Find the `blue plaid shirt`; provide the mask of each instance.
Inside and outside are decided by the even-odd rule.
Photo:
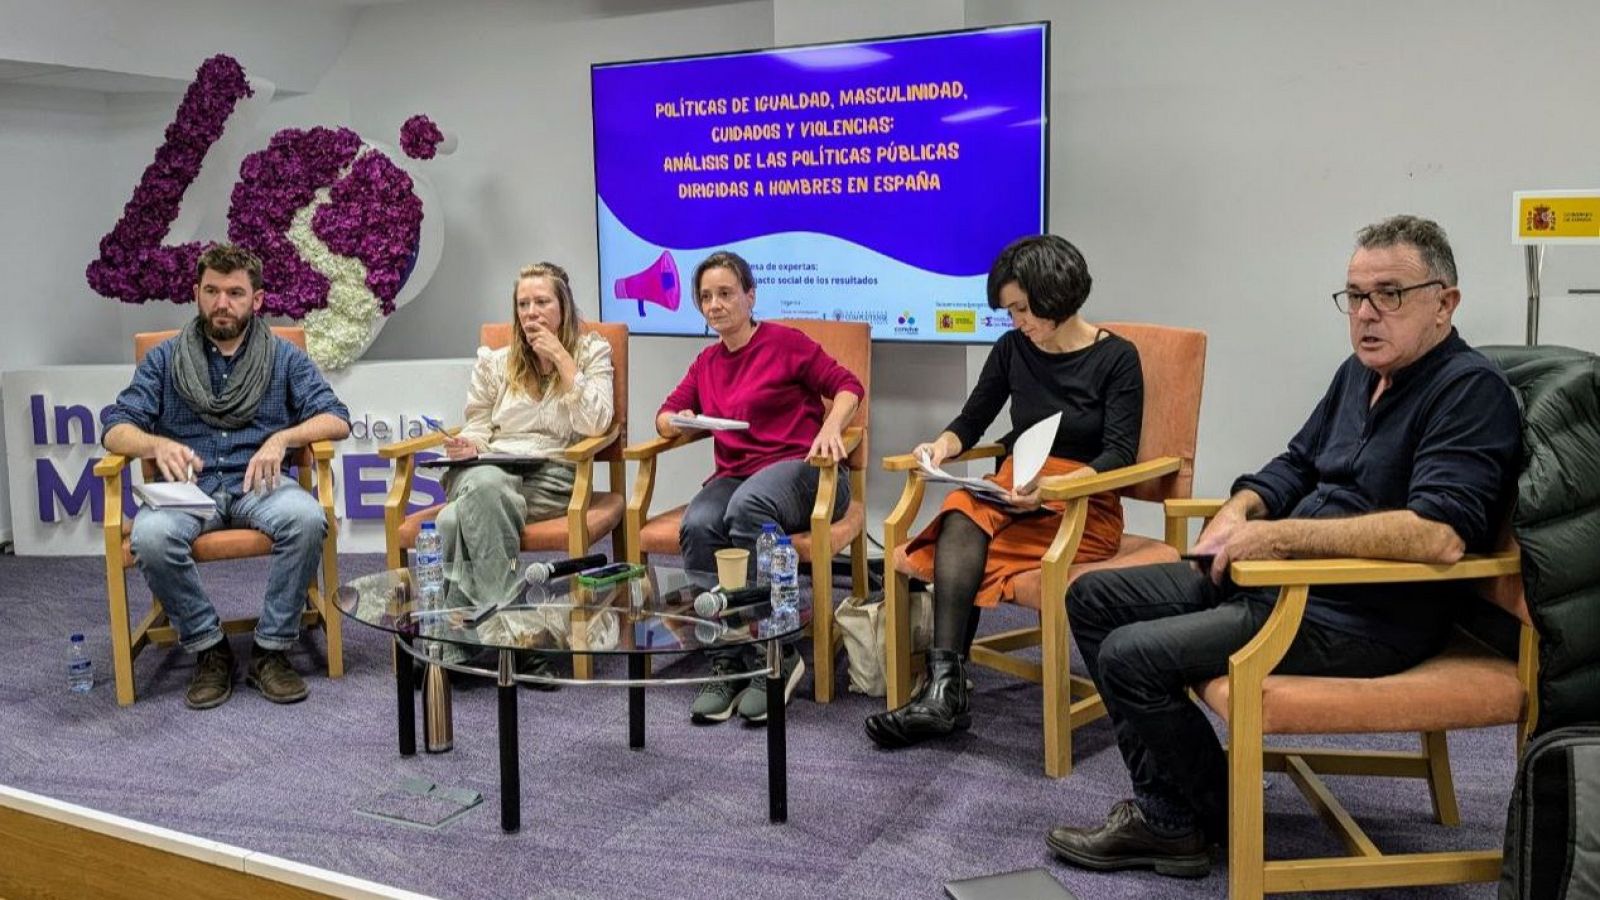
[[[205,463],[196,480],[201,490],[212,496],[221,490],[240,495],[246,466],[268,437],[322,413],[330,413],[349,422],[349,412],[302,349],[275,336],[270,381],[252,423],[236,431],[223,431],[207,423],[182,399],[171,376],[171,361],[177,338],[171,339],[151,349],[137,368],[131,384],[119,394],[114,405],[106,408],[102,416],[102,434],[118,424],[128,423],[147,433],[170,438],[191,448]],[[213,393],[221,393],[239,356],[226,357],[207,341],[207,360]],[[258,319],[250,327],[265,327]]]

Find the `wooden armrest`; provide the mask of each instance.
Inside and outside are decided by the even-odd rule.
[[[1005,451],[1003,446],[997,443],[981,444],[964,451],[960,454],[946,459],[945,464],[970,461],[987,458],[996,458],[1004,455]],[[882,464],[885,469],[891,471],[907,471],[916,469],[919,465],[914,455],[909,453],[883,457]]]
[[[332,442],[327,440],[314,441],[308,446],[313,458],[318,461],[331,461],[334,456],[334,446]]]
[[[638,461],[652,458],[670,450],[704,439],[710,435],[710,431],[691,431],[672,437],[659,437],[623,448],[623,456],[625,460]]]
[[[599,452],[612,444],[619,436],[620,430],[617,426],[613,426],[601,435],[585,438],[565,448],[563,455],[566,460],[574,462],[592,458]]]
[[[131,461],[129,457],[120,454],[108,453],[95,464],[93,471],[94,476],[103,478],[119,474]]]
[[[1193,499],[1184,498],[1164,500],[1164,516],[1169,519],[1204,518],[1212,518],[1227,501],[1223,499]]]
[[[1041,496],[1043,500],[1059,501],[1088,496],[1114,490],[1177,472],[1181,466],[1181,460],[1176,457],[1160,457],[1151,460],[1093,475],[1075,478],[1070,475],[1050,477],[1041,481]]]
[[[444,440],[444,435],[430,430],[416,437],[378,447],[379,457],[385,459],[394,459],[415,454],[420,451],[442,444]],[[457,426],[447,430],[451,436],[459,434],[461,427]]]
[[[847,458],[861,442],[864,436],[864,430],[859,427],[852,427],[846,429],[841,436]],[[807,461],[812,467],[827,468],[836,466],[837,462],[829,457],[819,456],[810,456]]]
[[[1322,585],[1429,582],[1486,578],[1515,574],[1520,571],[1520,557],[1516,552],[1489,555],[1467,555],[1455,564],[1434,564],[1353,558],[1238,561],[1230,565],[1230,576],[1237,585],[1248,587],[1295,585]]]

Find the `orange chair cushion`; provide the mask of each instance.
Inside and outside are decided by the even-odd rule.
[[[1519,722],[1526,698],[1514,663],[1464,635],[1459,635],[1442,653],[1402,673],[1376,678],[1271,675],[1263,685],[1264,734],[1317,734],[1431,731],[1513,724]],[[1197,691],[1205,703],[1226,720],[1228,716],[1229,679],[1217,677],[1198,686]]]
[[[1125,532],[1116,554],[1105,560],[1069,566],[1068,583],[1089,571],[1161,563],[1177,562],[1180,558],[1176,550],[1164,542]],[[1014,603],[1038,611],[1042,601],[1042,569],[1035,569],[1014,578],[1011,584],[1015,592]],[[894,557],[896,570],[907,575],[918,576],[917,572],[909,566],[905,551],[906,544],[895,548]]]
[[[520,549],[524,551],[564,551],[568,549],[569,530],[565,513],[559,516],[524,525]],[[623,517],[626,503],[620,494],[605,492],[594,492],[586,516],[586,523],[592,541],[617,528]],[[445,504],[438,504],[412,514],[403,521],[398,530],[400,545],[408,549],[414,548],[415,539],[423,522],[433,520]]]
[[[641,551],[646,554],[681,554],[679,538],[681,523],[686,506],[678,506],[651,518],[640,528]],[[830,538],[835,554],[851,542],[862,531],[865,521],[865,502],[853,498],[848,505],[845,515],[830,525]],[[810,563],[811,537],[809,532],[801,532],[790,536],[802,563]]]
[[[204,562],[248,558],[270,555],[272,551],[272,541],[266,534],[252,529],[236,528],[209,532],[198,537],[192,547],[192,557],[197,562]],[[132,524],[131,520],[123,519],[122,563],[125,568],[135,565],[136,560],[131,550],[130,536]]]

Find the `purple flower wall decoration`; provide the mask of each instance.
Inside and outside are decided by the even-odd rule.
[[[411,176],[349,128],[282,129],[242,161],[227,212],[229,240],[252,250],[262,259],[265,288],[264,313],[304,321],[312,354],[320,364],[336,368],[354,361],[390,313],[416,262],[425,212]],[[253,95],[242,67],[229,56],[217,55],[202,63],[159,147],[114,228],[100,241],[100,255],[85,270],[90,287],[105,297],[136,303],[162,298],[182,303],[191,300],[194,264],[209,241],[164,245],[183,198],[240,99]],[[446,137],[430,119],[419,114],[408,119],[399,136],[408,156],[424,159],[435,157]]]

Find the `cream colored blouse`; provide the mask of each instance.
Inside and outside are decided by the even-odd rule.
[[[510,387],[506,372],[509,347],[492,350],[480,346],[464,412],[465,424],[459,436],[471,440],[479,451],[531,455],[568,446],[579,439],[604,433],[613,421],[613,368],[610,345],[601,335],[592,332],[581,335],[575,355],[577,370],[573,385],[565,391],[555,387],[550,395],[540,400]]]

